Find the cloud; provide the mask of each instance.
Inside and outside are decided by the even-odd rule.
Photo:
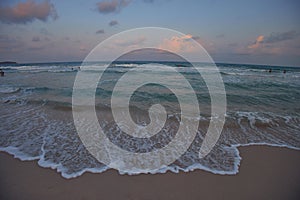
[[[280,42],[282,41],[294,39],[298,37],[299,35],[299,33],[297,31],[293,30],[291,31],[280,33],[273,33],[269,36],[265,38],[264,42],[267,43],[271,43]]]
[[[82,51],[87,51],[87,48],[84,46],[80,46],[79,50]]]
[[[299,55],[298,51],[294,44],[298,44],[300,40],[300,36],[299,32],[293,30],[291,31],[284,32],[278,33],[272,33],[268,35],[259,35],[253,43],[246,45],[243,47],[239,47],[235,48],[234,52],[238,54],[257,55],[269,55],[273,56],[288,55]]]
[[[13,6],[0,6],[0,19],[3,23],[12,24],[24,24],[38,20],[45,22],[46,22],[48,18],[53,18],[51,19],[56,20],[58,16],[55,9],[53,4],[49,3],[49,1],[45,1],[40,3],[36,3],[31,0],[29,0],[24,2],[20,2]]]
[[[34,36],[32,39],[33,42],[39,42],[40,41],[40,37],[38,36]]]
[[[105,33],[104,29],[100,29],[96,31],[96,34],[104,34]]]
[[[200,40],[200,37],[198,36],[192,36],[192,40],[193,39],[197,41]]]
[[[220,34],[216,35],[216,38],[224,38],[225,36],[225,34]]]
[[[276,43],[284,41],[296,39],[300,34],[296,31],[292,30],[293,31],[289,31],[280,33],[271,33],[271,34],[267,36],[261,35],[257,37],[255,42],[247,47],[250,49],[256,49],[262,47],[268,47],[268,45],[273,45],[271,44]]]
[[[178,52],[183,51],[190,52],[194,51],[196,47],[195,48],[194,43],[191,42],[191,39],[193,39],[197,41],[197,43],[200,39],[201,38],[197,36],[193,36],[189,34],[179,37],[177,36],[173,36],[173,37],[169,39],[165,39],[161,45],[160,44],[159,48],[164,49],[168,49],[173,51],[174,52]]]
[[[115,13],[119,12],[131,2],[131,0],[114,0],[108,1],[104,0],[98,3],[97,4],[97,8],[100,13],[105,14],[111,13]]]
[[[139,45],[145,41],[146,41],[146,38],[144,37],[141,37],[137,38],[133,40],[116,41],[115,42],[116,45],[126,47],[130,47],[137,46]]]
[[[118,24],[118,21],[114,20],[113,19],[110,23],[109,21],[109,26],[114,26]]]
[[[259,47],[260,47],[260,46],[263,42],[265,37],[262,35],[261,35],[257,37],[255,42],[247,47],[250,49],[255,49]]]

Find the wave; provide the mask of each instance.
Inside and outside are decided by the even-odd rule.
[[[18,87],[9,86],[1,85],[0,88],[0,93],[8,94],[15,93],[20,91],[20,88]]]
[[[104,72],[105,68],[107,73],[124,73],[133,68],[148,65],[154,66],[162,72],[165,72],[164,67],[165,65],[173,67],[177,69],[180,73],[187,74],[198,74],[199,72],[204,73],[215,73],[216,71],[210,66],[197,63],[193,63],[194,68],[187,64],[173,63],[163,62],[159,64],[151,62],[139,63],[131,62],[133,63],[127,62],[129,63],[113,63],[109,69],[106,69],[108,67],[108,63],[83,63],[81,66],[81,63],[68,63],[57,65],[51,64],[29,65],[11,66],[7,66],[2,68],[7,72],[12,73],[75,73],[79,71],[91,72],[92,73],[100,72]],[[299,68],[273,68],[272,74],[268,72],[268,69],[273,67],[263,66],[244,66],[226,65],[218,65],[221,75],[227,77],[241,77],[246,76],[255,77],[280,77],[285,76],[298,78],[300,72]],[[286,69],[286,74],[283,74],[283,69]]]
[[[110,168],[100,163],[89,154],[81,142],[77,134],[71,118],[71,113],[57,113],[55,109],[50,110],[47,108],[59,105],[68,107],[71,105],[52,101],[40,106],[33,105],[10,107],[2,111],[1,122],[2,130],[11,130],[8,132],[0,132],[0,151],[4,151],[9,153],[22,160],[38,160],[38,164],[43,167],[54,169],[67,179],[77,177],[86,172],[99,173],[104,172]],[[280,115],[273,113],[267,113],[236,111],[238,112],[229,112],[226,117],[227,121],[220,139],[218,143],[210,154],[202,160],[198,158],[198,152],[204,133],[201,128],[189,150],[180,158],[175,162],[158,170],[140,171],[136,170],[126,171],[119,171],[120,174],[129,174],[131,175],[143,173],[165,173],[169,171],[176,173],[181,171],[187,172],[199,169],[207,171],[215,174],[226,175],[230,175],[237,174],[241,158],[239,154],[238,147],[242,146],[257,145],[264,145],[282,147],[298,150],[300,150],[300,138],[299,134],[300,129],[298,125],[300,121],[299,117],[287,115]],[[103,123],[105,128],[111,124],[103,119],[98,122]],[[20,114],[11,114],[11,110],[17,108]],[[208,121],[210,117],[202,117],[200,121]],[[124,145],[130,145],[130,141],[124,141]],[[63,114],[67,116],[59,116]]]
[[[113,64],[113,66],[118,67],[131,68],[135,67],[139,64]]]
[[[235,144],[225,148],[230,149],[237,155],[234,159],[233,170],[229,171],[221,170],[215,170],[199,163],[195,163],[185,168],[177,166],[173,164],[162,168],[157,170],[141,171],[136,170],[131,172],[118,171],[120,175],[125,175],[125,174],[129,175],[150,174],[159,174],[157,173],[163,174],[169,172],[177,173],[184,172],[189,172],[197,170],[203,170],[214,174],[221,175],[235,175],[239,173],[239,169],[241,162],[242,158],[240,155],[239,147],[258,146],[266,146],[282,148],[286,148],[294,150],[300,150],[300,148],[295,147],[287,145],[280,145],[268,143],[262,143],[256,142],[258,143],[240,144]],[[0,151],[2,151],[12,155],[16,158],[22,161],[32,161],[37,160],[38,165],[45,168],[50,168],[57,171],[63,178],[70,179],[75,178],[80,176],[87,172],[94,173],[102,173],[110,169],[110,168],[104,165],[100,167],[86,167],[76,172],[72,173],[68,173],[69,169],[61,164],[52,162],[45,159],[44,155],[38,156],[33,157],[20,151],[18,148],[9,146],[4,148],[0,146]]]

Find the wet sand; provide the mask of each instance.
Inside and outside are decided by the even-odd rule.
[[[99,174],[86,173],[79,177],[71,179],[64,179],[56,171],[39,167],[36,161],[20,161],[5,153],[0,153],[0,199],[6,200],[15,199],[29,200],[71,199],[75,200],[98,199],[146,200],[187,199],[256,199],[254,200],[263,199],[300,199],[300,151],[292,150],[285,148],[259,146],[239,147],[242,159],[240,168],[240,172],[236,175],[217,175],[207,172],[201,170],[197,170],[193,172],[176,174],[169,172],[165,174],[145,175],[130,176],[126,175],[119,175],[117,171],[113,170],[109,170],[103,173]]]

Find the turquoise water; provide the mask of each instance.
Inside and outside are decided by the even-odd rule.
[[[300,150],[300,68],[234,64],[217,64],[225,85],[227,100],[227,108],[226,121],[220,139],[210,154],[203,159],[197,157],[210,120],[210,97],[206,86],[200,74],[188,63],[160,62],[160,64],[171,66],[177,69],[191,84],[197,96],[201,113],[199,117],[199,129],[196,137],[187,152],[171,165],[154,173],[163,173],[168,170],[175,172],[180,170],[187,171],[195,169],[200,169],[219,174],[237,174],[240,161],[238,146],[257,144],[278,146]],[[105,171],[108,167],[94,159],[83,145],[78,136],[72,119],[72,89],[78,69],[92,75],[107,68],[108,63],[88,63],[83,66],[77,62],[63,63],[22,64],[11,66],[1,66],[5,73],[5,77],[0,77],[0,150],[5,151],[23,160],[37,160],[40,166],[54,168],[67,178],[79,176],[86,171],[99,172]],[[110,99],[114,85],[118,79],[130,69],[146,64],[159,67],[161,77],[169,77],[162,66],[152,62],[117,62],[105,71],[105,75],[99,82],[96,93],[96,107],[99,124],[106,132],[109,139],[122,148],[134,152],[147,152],[165,145],[172,140],[180,122],[180,108],[176,96],[168,89],[157,84],[148,85],[135,92],[131,99],[132,118],[137,123],[142,125],[149,123],[148,108],[155,103],[159,103],[165,107],[168,114],[168,120],[163,133],[149,140],[138,139],[122,134],[116,126],[110,112]],[[192,63],[202,73],[211,73],[210,65],[203,63]],[[186,89],[180,88],[183,93]]]

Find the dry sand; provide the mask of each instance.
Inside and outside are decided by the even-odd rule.
[[[79,177],[72,179],[64,179],[56,171],[39,167],[36,161],[30,161],[22,162],[5,153],[0,153],[0,200],[19,199],[26,200],[69,199],[76,200],[99,199],[103,199],[107,200],[112,199],[130,200],[143,199],[148,200],[187,199],[256,199],[254,200],[263,199],[300,199],[300,152],[284,148],[260,146],[240,147],[239,149],[243,158],[240,168],[240,172],[236,175],[217,175],[200,170],[192,172],[175,174],[170,172],[165,174],[129,176],[127,175],[119,175],[117,171],[113,170],[109,170],[103,173],[99,174],[86,173]]]

